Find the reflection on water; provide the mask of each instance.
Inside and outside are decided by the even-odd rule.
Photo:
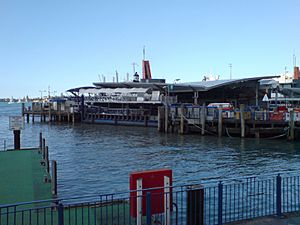
[[[255,175],[285,171],[298,170],[300,166],[300,147],[299,142],[288,142],[284,140],[265,140],[230,138],[203,137],[199,135],[186,135],[164,134],[158,133],[155,128],[126,127],[118,126],[77,124],[73,126],[66,124],[52,124],[35,122],[35,124],[25,124],[25,129],[22,133],[22,146],[37,146],[40,130],[44,133],[50,153],[50,159],[57,159],[58,165],[59,193],[61,198],[76,195],[128,190],[129,173],[133,171],[168,167],[173,169],[175,184],[183,184],[189,182],[198,182],[202,179],[220,179],[248,175]],[[20,105],[8,105],[0,104],[0,150],[5,139],[11,148],[13,144],[12,132],[8,130],[8,115],[20,113]]]

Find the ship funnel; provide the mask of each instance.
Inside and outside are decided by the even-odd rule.
[[[150,62],[147,60],[143,60],[142,63],[142,69],[143,75],[143,79],[152,79],[150,67]]]
[[[300,67],[296,66],[294,68],[294,79],[297,80],[299,79],[299,68]]]

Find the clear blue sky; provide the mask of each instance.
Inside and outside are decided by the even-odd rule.
[[[0,76],[1,80],[0,97],[40,96],[39,90],[47,90],[48,86],[59,93],[73,87],[89,85],[98,80],[98,74],[106,74],[106,80],[110,80],[117,69],[122,81],[128,71],[132,75],[132,61],[141,64],[143,46],[146,45],[146,57],[150,60],[152,73],[155,78],[164,77],[170,82],[179,77],[183,81],[195,81],[202,80],[204,74],[211,72],[220,75],[224,79],[229,78],[229,63],[233,64],[233,77],[246,77],[281,73],[287,65],[288,70],[292,70],[293,62],[293,51],[297,56],[300,65],[300,1],[284,0],[257,0],[245,1],[241,0],[179,1],[173,0],[131,1],[97,0],[93,1],[61,0],[42,1],[38,0],[0,0]]]

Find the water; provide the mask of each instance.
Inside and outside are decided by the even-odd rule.
[[[188,135],[182,136],[174,134],[162,134],[157,132],[155,128],[126,127],[118,126],[75,124],[77,125],[39,123],[38,117],[35,124],[25,124],[25,129],[21,133],[21,147],[28,147],[38,146],[39,132],[43,131],[50,153],[50,158],[58,161],[58,188],[60,197],[68,197],[89,194],[95,194],[128,190],[130,172],[149,169],[166,168],[173,168],[174,184],[184,184],[192,182],[199,182],[204,179],[216,180],[239,177],[246,175],[255,175],[300,170],[300,143],[283,140],[265,140],[230,138],[202,137],[198,135]],[[22,105],[0,103],[0,150],[3,150],[3,144],[6,139],[8,149],[13,147],[13,134],[8,128],[9,115],[20,115]]]

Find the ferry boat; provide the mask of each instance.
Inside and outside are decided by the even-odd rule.
[[[143,78],[139,79],[139,74],[135,73],[132,81],[122,82],[99,82],[93,83],[94,86],[81,87],[68,90],[68,92],[72,93],[76,101],[84,122],[89,123],[111,124],[120,125],[151,126],[156,127],[158,119],[158,107],[162,106],[167,103],[176,103],[176,97],[172,97],[168,96],[168,84],[165,83],[165,79],[153,79],[151,73],[149,61],[143,60]]]

